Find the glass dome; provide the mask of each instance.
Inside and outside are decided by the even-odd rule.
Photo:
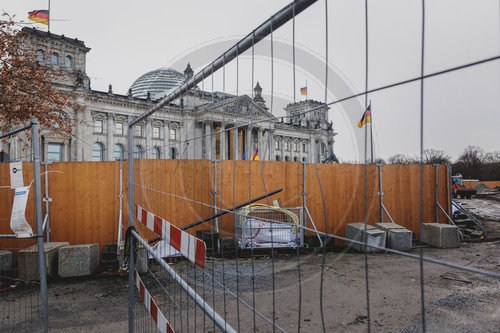
[[[151,100],[158,100],[165,96],[166,92],[183,84],[185,79],[183,74],[171,68],[160,68],[144,74],[134,81],[131,87],[131,93],[132,97],[146,99],[149,91]]]

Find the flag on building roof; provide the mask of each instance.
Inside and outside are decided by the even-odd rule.
[[[253,155],[251,158],[251,160],[259,160],[258,151],[258,149]]]
[[[49,11],[47,10],[35,10],[28,13],[29,14],[28,19],[32,20],[33,21],[47,25],[48,25],[49,21]]]
[[[362,128],[364,124],[369,123],[371,123],[371,103],[367,108],[357,126],[360,128]]]
[[[301,93],[301,95],[307,95],[307,87],[304,87],[300,89]]]

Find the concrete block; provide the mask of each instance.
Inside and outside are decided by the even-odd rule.
[[[86,276],[95,273],[99,265],[99,244],[83,244],[81,245],[64,246],[59,249],[58,258],[58,272],[60,277],[69,277]]]
[[[412,242],[413,232],[404,228],[395,228],[387,230],[387,240],[386,245],[388,248],[400,251],[407,251],[411,250],[412,246]]]
[[[38,253],[38,245],[34,245],[30,247],[19,251],[18,254],[18,264],[19,278],[22,280],[39,280],[40,276],[39,274]],[[48,278],[55,277],[58,271],[58,254],[59,248],[70,245],[68,242],[49,242],[44,244],[44,249],[46,268],[46,273]]]
[[[346,225],[346,229],[345,234],[346,238],[362,242],[367,242],[367,245],[372,245],[384,248],[386,241],[386,234],[384,231],[369,225],[366,225],[367,229],[365,234],[364,227],[365,229],[364,223],[360,222],[358,223],[351,223]],[[347,246],[361,252],[364,252],[364,245],[353,244],[347,244]],[[374,252],[379,250],[367,246],[367,252]]]
[[[392,249],[402,251],[410,251],[412,244],[412,239],[413,233],[402,226],[394,223],[376,223],[375,225],[377,228],[386,232],[386,247]]]
[[[13,259],[13,255],[11,251],[5,250],[0,250],[0,271],[4,271],[9,270],[12,268]]]
[[[387,232],[392,229],[405,229],[404,227],[395,223],[386,223],[380,222],[375,224],[375,227],[385,231]]]
[[[140,244],[139,245],[136,241],[137,249],[135,260],[135,269],[139,272],[143,273],[147,272],[148,266],[148,253],[146,249]],[[119,245],[118,257],[119,267],[122,267],[124,263],[124,256],[125,246],[124,248],[125,243],[123,240]]]
[[[454,248],[459,247],[459,231],[457,227],[452,225],[435,223],[424,223],[423,226],[424,231],[423,240],[426,243],[434,247],[441,248]]]

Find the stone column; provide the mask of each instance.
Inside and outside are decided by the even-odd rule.
[[[169,159],[170,157],[170,125],[168,121],[165,121],[164,126],[164,140],[163,155],[165,159]]]
[[[232,154],[233,160],[239,160],[239,130],[236,123],[235,122],[233,129],[232,128],[233,138],[233,150]]]
[[[208,159],[212,159],[212,142],[213,138],[212,131],[212,127],[211,123],[208,121],[204,123],[205,132],[204,135],[204,145],[205,153],[203,157],[203,158]]]
[[[106,161],[113,161],[113,144],[114,124],[113,117],[111,113],[110,112],[107,116],[107,126],[106,145],[105,150],[103,153],[103,160]]]
[[[145,154],[144,158],[148,159],[152,158],[152,121],[148,119],[146,119],[145,124]]]
[[[83,153],[82,155],[83,143],[83,130],[82,126],[83,114],[83,109],[82,111],[74,109],[75,119],[76,119],[75,124],[75,141],[74,139],[75,150],[74,161],[82,161]],[[46,148],[45,147],[44,152],[46,152]],[[43,159],[46,160],[46,158]]]
[[[265,146],[263,140],[263,130],[262,128],[258,128],[257,133],[257,143],[259,154],[259,160],[263,160],[264,148]]]
[[[67,162],[71,161],[70,157],[69,146],[69,142],[66,140],[65,140],[61,143],[62,145],[62,161]]]
[[[258,156],[263,160],[271,160],[270,155],[271,149],[269,140],[270,136],[270,133],[268,129],[267,129],[263,131],[264,136],[263,137],[263,147],[264,147],[262,155]]]
[[[270,151],[269,156],[269,160],[271,161],[275,160],[275,154],[276,156],[275,149],[274,131],[275,130],[270,130],[269,133],[270,145],[269,149]]]
[[[284,161],[285,161],[285,137],[282,137],[281,144],[281,160]]]
[[[247,126],[246,131],[246,143],[245,147],[246,153],[246,159],[251,159],[252,155],[253,155],[252,146],[252,134],[253,126]]]
[[[220,128],[221,133],[220,134],[220,160],[225,160],[227,159],[226,154],[226,149],[227,145],[226,138],[226,131],[225,129],[226,125],[225,123],[221,123]]]

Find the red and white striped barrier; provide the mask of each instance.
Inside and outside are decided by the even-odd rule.
[[[203,268],[205,264],[206,250],[206,244],[201,240],[178,228],[170,223],[137,205],[136,214],[138,221],[144,224],[149,229],[156,233],[166,241],[170,245],[178,251],[189,260],[200,267]]]
[[[135,271],[134,278],[135,283],[140,293],[142,299],[149,313],[150,313],[158,328],[162,333],[174,333],[174,331],[164,315],[162,313],[146,288],[137,271]]]

